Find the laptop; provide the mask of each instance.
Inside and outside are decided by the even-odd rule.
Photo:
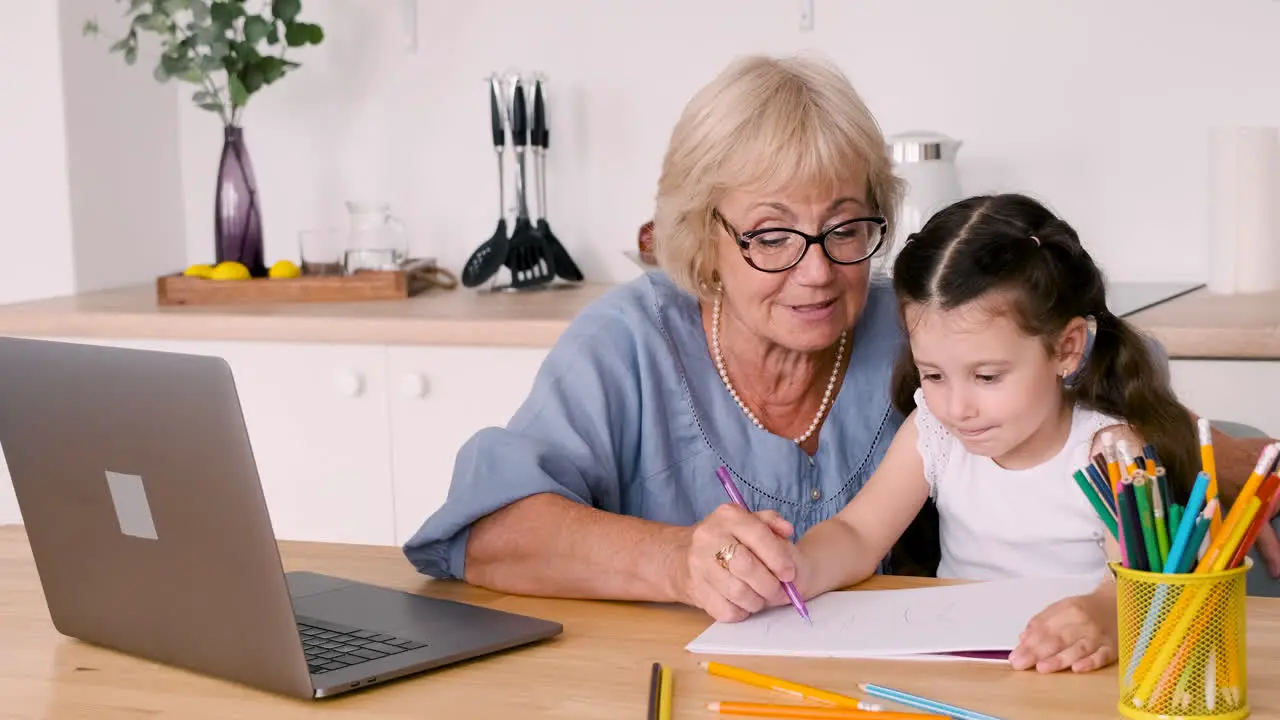
[[[321,698],[551,638],[563,632],[559,623],[308,572],[284,573],[231,370],[222,358],[30,339],[0,338],[0,439],[53,624],[64,635],[145,658],[289,696]]]

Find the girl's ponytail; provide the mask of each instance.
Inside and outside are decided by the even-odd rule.
[[[1146,443],[1154,447],[1159,460],[1166,469],[1178,502],[1185,502],[1199,470],[1199,447],[1194,420],[1172,391],[1166,364],[1157,360],[1154,344],[1125,321],[1106,310],[1095,313],[1097,332],[1093,347],[1075,379],[1072,391],[1082,403],[1103,413],[1122,418],[1137,431]],[[1142,448],[1134,448],[1135,455],[1141,453]]]

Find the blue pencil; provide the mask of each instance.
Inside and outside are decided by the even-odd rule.
[[[860,689],[865,693],[872,696],[893,701],[913,708],[947,716],[956,720],[1001,720],[996,717],[931,700],[893,689],[871,684],[860,684]]]
[[[1096,466],[1091,463],[1085,467],[1086,473],[1104,502],[1105,502],[1114,514],[1117,511],[1116,500],[1114,492],[1108,480],[1104,479]]]

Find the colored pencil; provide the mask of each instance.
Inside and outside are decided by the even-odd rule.
[[[728,470],[724,465],[720,465],[716,472],[718,478],[723,488],[733,503],[749,511],[751,510],[735,484]],[[812,624],[812,620],[806,604],[791,581],[782,581],[781,584],[791,603],[798,613],[807,623]]]
[[[1132,529],[1131,540],[1129,546],[1129,556],[1133,569],[1143,571],[1149,570],[1145,540],[1137,507],[1136,491],[1131,480],[1124,477],[1121,481],[1121,487],[1123,495],[1122,500],[1125,504],[1128,527]]]
[[[736,667],[711,661],[699,663],[701,667],[712,675],[733,680],[764,689],[773,690],[804,699],[849,709],[867,709],[858,699],[773,677]]]
[[[1212,500],[1218,497],[1218,488],[1215,459],[1210,422],[1207,418],[1199,418],[1197,423],[1201,454],[1202,470],[1209,475],[1209,486],[1206,501]],[[1220,512],[1212,519],[1211,532],[1215,534],[1219,532],[1222,520]]]
[[[1240,565],[1255,541],[1262,527],[1269,523],[1271,518],[1275,513],[1277,505],[1280,501],[1280,477],[1273,472],[1264,483],[1261,488],[1258,496],[1261,502],[1261,508],[1251,523],[1235,553],[1228,563],[1228,568],[1234,568]]]
[[[651,668],[650,687],[648,707],[648,711],[646,715],[647,720],[658,720],[658,709],[661,683],[662,667],[660,663],[654,662]]]
[[[1117,447],[1119,454],[1120,464],[1125,476],[1132,478],[1138,469],[1134,455],[1130,451],[1129,444],[1122,440],[1117,443]]]
[[[1088,478],[1097,491],[1100,497],[1108,507],[1113,515],[1116,513],[1116,500],[1114,491],[1109,482],[1102,474],[1095,465],[1091,464],[1084,468],[1086,474]]]
[[[1156,539],[1154,519],[1152,513],[1150,492],[1146,476],[1144,471],[1137,471],[1134,475],[1133,484],[1137,503],[1138,515],[1146,550],[1148,567],[1152,572],[1158,571],[1161,566],[1158,543]]]
[[[1156,453],[1155,445],[1148,443],[1144,445],[1143,451],[1144,457],[1148,458],[1158,467],[1162,465]]]
[[[673,675],[671,669],[663,666],[660,687],[660,694],[658,706],[658,720],[671,720],[673,704]]]
[[[1209,479],[1206,473],[1200,472],[1192,489],[1186,509],[1183,513],[1179,523],[1174,528],[1174,538],[1170,548],[1169,554],[1163,569],[1164,573],[1176,573],[1181,565],[1184,553],[1193,551],[1194,546],[1188,547],[1195,525],[1196,519],[1203,508],[1207,492]]]
[[[1108,477],[1112,484],[1118,495],[1122,478],[1118,461],[1115,447],[1110,433],[1104,432],[1102,436],[1103,449],[1103,453],[1106,463]]]
[[[1217,497],[1207,503],[1203,512],[1198,516],[1189,542],[1178,567],[1177,572],[1182,573],[1189,573],[1198,561],[1197,550],[1209,535],[1211,531],[1212,519],[1218,510],[1219,502]]]
[[[1196,572],[1205,572],[1216,560],[1240,516],[1245,510],[1250,499],[1254,497],[1275,459],[1280,447],[1275,443],[1271,443],[1263,450],[1254,469],[1244,485],[1223,522],[1223,531],[1214,533],[1208,550],[1196,568]]]
[[[1081,490],[1113,537],[1119,538],[1115,517],[1100,495],[1098,490],[1086,477],[1084,471],[1076,470],[1073,476]]]
[[[1000,720],[993,716],[928,699],[898,690],[871,684],[859,684],[860,689],[865,693],[872,696],[893,701],[903,705],[927,712],[937,713],[958,720]]]
[[[1171,545],[1176,533],[1176,529],[1180,526],[1184,511],[1181,505],[1174,503],[1170,507],[1168,523],[1170,531],[1170,541]]]
[[[1161,489],[1154,474],[1148,474],[1148,486],[1151,493],[1151,504],[1153,523],[1157,544],[1159,561],[1161,568],[1165,564],[1169,549],[1169,531],[1166,521],[1165,500],[1161,494]]]
[[[740,702],[721,702],[708,703],[707,710],[721,714],[773,718],[792,718],[806,720],[839,720],[847,718],[861,718],[867,720],[919,720],[946,719],[945,715],[882,711],[854,710],[842,708],[834,708],[797,705],[782,705]]]
[[[1118,518],[1121,534],[1120,540],[1123,560],[1125,567],[1138,570],[1138,556],[1141,552],[1138,547],[1140,540],[1140,531],[1134,521],[1135,517],[1131,511],[1131,494],[1125,492],[1123,486],[1117,497],[1118,505]]]

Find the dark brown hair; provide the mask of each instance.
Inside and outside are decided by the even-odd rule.
[[[1126,421],[1155,449],[1178,502],[1185,502],[1199,468],[1199,445],[1193,418],[1175,397],[1163,368],[1157,363],[1148,340],[1107,308],[1104,276],[1069,225],[1036,200],[1017,194],[972,197],[954,204],[937,213],[903,247],[894,264],[894,285],[901,307],[930,304],[949,311],[996,291],[1008,294],[1007,310],[1026,335],[1042,338],[1050,350],[1070,321],[1092,315],[1098,324],[1092,350],[1065,393],[1068,400]],[[893,402],[905,416],[915,408],[913,394],[921,382],[908,344],[896,367],[893,384]]]

